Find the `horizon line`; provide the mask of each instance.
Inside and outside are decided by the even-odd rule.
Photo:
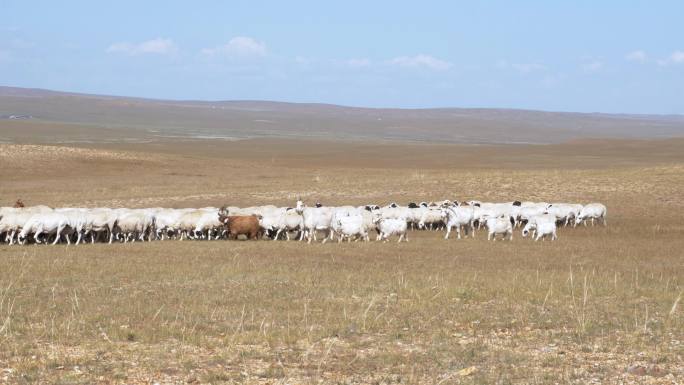
[[[192,103],[243,103],[252,102],[300,105],[313,105],[355,109],[378,110],[396,110],[415,111],[438,110],[492,110],[519,111],[548,113],[617,116],[650,117],[667,117],[684,118],[684,114],[674,113],[665,114],[661,113],[606,112],[596,111],[588,112],[568,110],[549,110],[529,108],[501,107],[458,107],[454,106],[442,107],[375,107],[355,105],[340,104],[325,102],[308,102],[272,99],[188,99],[151,97],[83,92],[60,90],[37,87],[27,87],[11,85],[4,85],[0,84],[0,88],[16,89],[34,91],[39,91],[67,95],[97,98],[128,99],[155,102],[168,102],[179,103],[183,102]],[[0,95],[1,96],[14,96],[12,95]]]

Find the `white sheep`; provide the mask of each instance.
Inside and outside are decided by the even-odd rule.
[[[556,216],[551,214],[545,214],[530,218],[526,224],[522,231],[522,236],[525,237],[531,232],[536,242],[540,239],[544,240],[546,237],[550,237],[552,241],[557,239],[557,235]]]
[[[378,227],[378,240],[387,241],[389,237],[395,235],[399,235],[398,243],[402,241],[402,238],[406,242],[408,242],[407,231],[407,222],[405,219],[389,218],[376,218],[375,221]]]
[[[485,221],[488,232],[488,240],[496,241],[496,237],[498,234],[502,234],[505,240],[506,235],[510,235],[509,241],[513,241],[513,227],[510,218],[506,215],[502,216],[494,217],[485,217]]]
[[[606,206],[600,203],[592,203],[585,205],[577,216],[575,222],[575,226],[580,223],[584,222],[585,227],[587,219],[591,219],[592,227],[595,223],[595,220],[601,219],[604,226],[606,226],[607,224],[606,216],[607,218],[607,210]]]

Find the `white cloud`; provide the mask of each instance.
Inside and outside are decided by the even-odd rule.
[[[133,56],[137,55],[146,54],[171,55],[178,52],[178,48],[171,39],[158,38],[135,44],[126,42],[114,43],[107,48],[106,52],[111,53],[119,53]]]
[[[672,53],[669,60],[673,63],[678,64],[683,64],[684,62],[684,51],[676,51]]]
[[[237,57],[261,57],[266,56],[267,52],[266,44],[249,37],[239,36],[231,39],[227,44],[211,48],[205,48],[201,50],[201,53],[208,56],[212,56],[223,55]]]
[[[429,55],[420,54],[415,56],[407,56],[397,57],[389,61],[390,64],[399,66],[404,67],[422,67],[434,70],[445,70],[449,69],[452,65],[451,63],[436,58]]]
[[[371,61],[369,59],[365,58],[353,58],[351,59],[350,59],[345,62],[346,66],[353,68],[361,68],[368,67],[371,65]]]
[[[582,69],[586,72],[587,72],[591,73],[600,71],[604,66],[602,62],[597,60],[593,60],[582,65]]]
[[[679,50],[672,52],[672,54],[666,58],[657,60],[658,65],[663,66],[667,66],[671,64],[684,64],[684,51],[677,51]]]
[[[624,57],[629,61],[643,63],[647,61],[647,55],[644,51],[638,50],[629,53]]]

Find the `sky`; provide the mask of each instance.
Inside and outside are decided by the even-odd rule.
[[[522,108],[554,111],[665,114],[684,114],[684,1],[609,1],[504,1],[126,1],[60,1],[0,0],[0,85],[89,93],[171,99],[222,100],[266,100],[331,103],[353,106],[415,108],[442,107]]]

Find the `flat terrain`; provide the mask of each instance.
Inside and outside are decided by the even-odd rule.
[[[211,140],[165,139],[148,143],[94,140],[58,146],[47,145],[35,122],[0,122],[0,135],[10,132],[26,135],[0,147],[0,204],[8,205],[20,197],[28,204],[62,206],[188,207],[265,204],[292,205],[298,195],[308,203],[355,204],[457,199],[604,202],[608,207],[608,227],[560,228],[558,242],[533,242],[516,232],[514,241],[490,243],[482,230],[474,238],[443,240],[443,232],[411,232],[408,243],[301,244],[297,242],[246,241],[184,242],[174,241],[112,245],[0,247],[0,382],[81,384],[100,383],[362,383],[366,384],[591,383],[681,383],[684,378],[684,193],[684,140],[587,140],[545,145],[467,145],[415,143],[368,143],[293,139]],[[66,125],[61,128],[79,133],[79,126]]]

